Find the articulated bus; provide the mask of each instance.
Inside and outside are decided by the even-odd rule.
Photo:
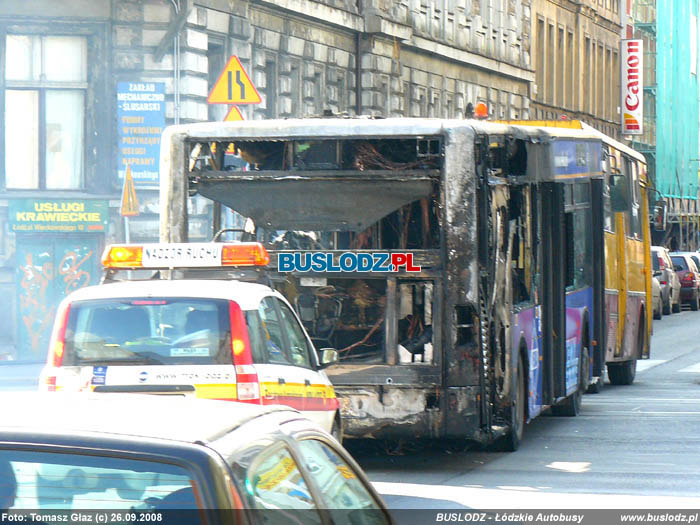
[[[629,203],[621,212],[615,212],[611,204],[608,186],[602,185],[603,194],[602,227],[604,234],[605,264],[604,269],[605,292],[603,308],[595,308],[603,316],[601,320],[607,330],[604,351],[594,354],[595,381],[590,386],[590,391],[598,392],[602,386],[604,369],[601,359],[604,357],[610,383],[617,385],[629,385],[635,380],[637,357],[648,358],[652,328],[652,314],[647,310],[650,306],[651,286],[650,237],[646,171],[646,163],[643,155],[619,142],[578,121],[511,121],[512,124],[536,126],[546,129],[555,137],[562,130],[578,129],[585,133],[599,137],[602,143],[602,171],[609,176],[621,176],[627,185],[626,196]]]
[[[316,349],[336,348],[341,361],[325,369],[341,401],[345,437],[449,437],[517,449],[526,423],[548,409],[555,415],[576,416],[585,390],[599,386],[606,364],[612,383],[631,383],[637,359],[649,357],[650,304],[649,241],[642,158],[631,150],[584,126],[527,125],[464,120],[330,118],[194,124],[167,128],[163,136],[161,158],[161,242],[188,242],[188,200],[195,195],[213,201],[212,231],[217,239],[257,240],[265,244],[273,260],[264,277],[288,298]],[[220,226],[233,213],[246,220],[245,228],[229,233]]]

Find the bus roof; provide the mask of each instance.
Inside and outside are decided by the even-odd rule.
[[[589,136],[594,137],[640,161],[646,163],[646,159],[642,154],[630,147],[606,135],[584,122],[577,120],[533,120],[529,121],[521,120],[515,120],[513,121],[501,121],[505,124],[517,126],[522,126],[537,127],[556,137],[562,137],[581,136],[581,131]]]
[[[218,141],[238,139],[283,140],[298,138],[309,138],[378,137],[385,136],[394,138],[438,135],[460,130],[469,130],[476,134],[515,134],[522,138],[563,137],[585,139],[598,139],[640,161],[645,162],[644,156],[633,149],[605,135],[594,128],[578,120],[558,121],[496,121],[426,118],[389,118],[385,119],[332,117],[334,118],[279,119],[250,121],[208,122],[171,126],[167,127],[163,134],[163,147],[168,149],[173,135],[184,135],[186,139]]]

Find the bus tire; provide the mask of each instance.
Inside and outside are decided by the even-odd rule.
[[[590,394],[596,394],[600,393],[603,389],[604,383],[604,378],[601,376],[595,379],[588,387],[586,392]]]
[[[611,384],[616,385],[631,385],[634,381],[636,373],[636,366],[637,360],[633,359],[631,360],[619,363],[612,363],[607,365],[608,376]]]
[[[510,413],[509,417],[510,423],[510,427],[506,435],[502,437],[496,445],[497,449],[502,451],[513,452],[518,449],[522,441],[526,417],[527,384],[525,378],[525,366],[523,357],[520,355],[518,361],[515,401],[511,403]]]
[[[587,373],[589,361],[589,357],[588,348],[584,347],[581,352],[578,369],[578,376],[579,380],[577,390],[569,396],[561,403],[552,407],[552,415],[562,417],[575,417],[580,413],[583,395],[587,387]]]

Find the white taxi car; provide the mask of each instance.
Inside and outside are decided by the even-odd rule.
[[[163,394],[188,395],[204,398],[242,401],[257,404],[284,404],[297,409],[340,439],[342,429],[338,400],[323,367],[338,360],[334,349],[322,349],[320,360],[298,317],[283,296],[269,286],[227,278],[184,278],[162,279],[159,274],[175,273],[175,268],[204,268],[259,267],[268,264],[269,257],[263,246],[257,243],[223,244],[219,243],[191,244],[113,245],[106,248],[103,263],[107,275],[141,269],[160,270],[147,280],[122,280],[83,288],[67,296],[59,306],[51,338],[47,363],[42,374],[41,389],[51,391],[133,392]]]

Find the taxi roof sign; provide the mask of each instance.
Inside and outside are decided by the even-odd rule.
[[[237,56],[232,55],[210,93],[207,100],[208,104],[257,104],[262,102],[261,96],[257,91]]]
[[[130,165],[127,165],[121,199],[120,214],[124,217],[139,216],[139,203],[136,195],[134,181],[131,172]]]

